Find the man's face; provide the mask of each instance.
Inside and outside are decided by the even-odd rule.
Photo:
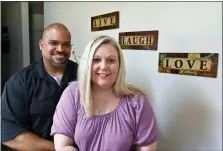
[[[68,31],[64,29],[54,28],[52,28],[45,32],[45,33],[42,40],[41,38],[39,45],[40,47],[40,50],[42,50],[42,54],[45,61],[56,67],[61,67],[65,66],[68,61],[70,57],[71,49],[71,39]]]

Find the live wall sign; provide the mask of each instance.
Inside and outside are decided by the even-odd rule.
[[[117,11],[115,12],[113,12],[109,13],[96,16],[92,17],[91,18],[91,31],[96,31],[105,30],[119,28],[119,12]]]
[[[198,76],[209,77],[215,77],[217,76],[218,58],[218,53],[160,53],[159,56],[159,66],[158,71],[161,73],[168,73],[186,75]]]

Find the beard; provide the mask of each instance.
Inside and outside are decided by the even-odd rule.
[[[67,53],[63,52],[55,52],[51,54],[52,56],[51,65],[58,68],[66,66],[67,62],[68,64],[69,56],[68,58],[69,55]],[[60,57],[58,56],[62,56],[62,58]]]
[[[52,66],[59,68],[66,66],[67,62],[68,64],[68,59],[62,62],[56,62],[52,60],[51,62]]]

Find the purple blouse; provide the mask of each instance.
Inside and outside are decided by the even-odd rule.
[[[86,117],[85,111],[83,107],[79,101],[79,92],[78,85],[76,82],[71,84],[65,89],[57,106],[56,109],[53,120],[53,124],[51,130],[51,135],[62,134],[69,137],[73,139],[78,146],[80,151],[130,151],[134,145],[140,146],[149,145],[157,140],[157,128],[156,121],[153,110],[147,98],[143,94],[139,94],[130,96],[123,97],[115,110],[107,114],[103,115],[95,115],[89,118]]]

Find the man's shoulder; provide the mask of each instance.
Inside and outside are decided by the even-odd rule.
[[[77,68],[78,66],[78,64],[72,60],[68,60],[70,61],[68,62],[70,67],[73,68]]]
[[[67,72],[66,73],[71,76],[68,76],[73,78],[71,78],[72,82],[74,80],[76,80],[77,76],[78,68],[78,64],[75,62],[71,60],[69,60],[67,68]]]
[[[13,80],[19,79],[24,80],[30,76],[31,74],[31,76],[36,72],[37,66],[39,63],[39,61],[33,63],[29,65],[28,65],[25,67],[24,67],[13,74],[11,76],[9,79],[10,80],[15,81]]]

